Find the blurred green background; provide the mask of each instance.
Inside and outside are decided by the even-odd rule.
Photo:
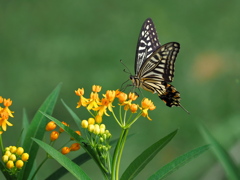
[[[84,119],[90,116],[82,109],[75,109],[78,98],[73,91],[84,86],[88,94],[93,84],[102,85],[104,90],[120,88],[121,84],[130,76],[123,72],[124,66],[119,62],[120,58],[134,72],[134,62],[135,50],[140,29],[145,19],[151,17],[155,24],[160,42],[164,44],[173,40],[182,44],[175,66],[175,78],[172,84],[181,92],[182,104],[191,114],[189,115],[180,108],[175,107],[169,108],[155,95],[144,91],[145,96],[153,100],[157,107],[155,111],[150,112],[151,122],[144,118],[139,119],[130,132],[135,134],[126,144],[121,168],[122,172],[134,158],[147,147],[157,140],[178,128],[180,129],[178,134],[150,164],[144,170],[136,179],[146,179],[160,167],[180,155],[199,146],[206,144],[197,128],[197,122],[201,120],[228,151],[235,146],[239,139],[240,131],[240,98],[239,94],[240,58],[239,48],[240,32],[240,1],[207,0],[179,1],[175,0],[163,1],[158,0],[150,1],[89,1],[73,0],[9,1],[1,0],[0,8],[0,96],[13,99],[13,104],[11,109],[15,111],[15,118],[10,121],[15,125],[9,128],[3,137],[6,146],[16,144],[16,134],[20,134],[21,130],[22,109],[26,108],[30,120],[43,101],[59,82],[63,82],[60,97]],[[220,166],[212,173],[211,169],[216,167],[217,160],[210,150],[171,175],[166,179],[217,179],[218,175],[222,176],[223,170]],[[54,117],[72,124],[71,128],[75,128],[71,118],[59,100],[54,113]],[[99,179],[99,168],[90,160],[82,168],[94,179]],[[49,165],[45,165],[39,173],[39,179],[43,179],[60,166],[52,159]],[[109,117],[105,122],[115,138],[119,136],[119,127]],[[73,178],[69,174],[61,179]],[[73,157],[78,155],[79,151],[69,156]],[[37,162],[42,161],[40,156]]]

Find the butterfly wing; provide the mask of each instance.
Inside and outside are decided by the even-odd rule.
[[[176,58],[180,48],[180,44],[176,42],[171,42],[166,44],[165,44],[157,49],[150,57],[145,60],[139,71],[139,75],[138,76],[142,78],[149,78],[155,81],[159,81],[172,82],[174,77],[174,66]]]
[[[161,46],[158,39],[156,30],[154,26],[153,22],[151,18],[147,18],[142,26],[139,37],[136,51],[135,62],[135,73],[136,75],[140,72],[139,71],[144,63],[153,52],[154,52]]]

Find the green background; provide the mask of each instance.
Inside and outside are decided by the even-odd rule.
[[[197,128],[197,122],[203,122],[222,145],[228,150],[236,146],[240,133],[239,77],[240,63],[239,43],[240,37],[240,1],[207,0],[179,1],[175,0],[163,1],[158,0],[148,1],[91,1],[73,0],[9,1],[1,0],[0,8],[0,96],[14,100],[11,110],[15,111],[15,118],[10,120],[15,126],[9,127],[3,138],[6,146],[15,144],[21,131],[22,109],[26,108],[29,118],[31,119],[43,101],[59,82],[64,82],[60,96],[83,119],[87,119],[90,115],[83,109],[75,109],[78,98],[73,91],[84,86],[86,94],[90,92],[91,86],[95,84],[103,86],[103,94],[107,89],[119,89],[121,84],[129,78],[129,74],[123,72],[124,67],[120,62],[120,58],[133,73],[136,45],[140,29],[145,19],[151,17],[155,24],[161,44],[173,41],[180,42],[181,48],[175,66],[175,78],[172,84],[181,92],[181,104],[192,114],[188,115],[180,108],[175,107],[171,108],[167,107],[157,96],[147,92],[143,92],[145,96],[153,100],[158,109],[150,112],[151,121],[141,117],[129,132],[136,134],[128,140],[124,151],[121,169],[124,170],[137,155],[154,142],[176,129],[180,129],[178,134],[150,164],[144,170],[136,179],[146,179],[160,167],[180,155],[199,146],[206,144]],[[215,179],[224,172],[221,166],[212,173],[211,168],[216,167],[217,160],[211,151],[208,151],[167,178],[168,179]],[[59,100],[54,113],[54,117],[71,124],[73,129],[77,130],[73,123],[71,118]],[[39,179],[43,179],[60,166],[53,159],[39,171]],[[92,179],[99,179],[100,171],[91,160],[82,167]],[[108,117],[105,122],[114,138],[118,137],[120,131],[114,120]],[[84,150],[69,154],[70,157],[75,157]],[[37,161],[38,163],[45,154],[41,151]],[[73,178],[69,174],[61,179]]]

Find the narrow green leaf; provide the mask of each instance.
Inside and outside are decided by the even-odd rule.
[[[67,169],[63,168],[65,167],[61,167],[55,171],[44,180],[48,180],[59,179],[63,176],[67,173],[68,173]],[[80,155],[72,160],[72,162],[73,162],[79,166],[83,164],[92,158],[86,153],[84,153]]]
[[[171,162],[167,164],[160,169],[158,171],[148,178],[148,180],[157,180],[162,179],[169,175],[175,171],[180,167],[184,165],[191,160],[195,158],[204,152],[209,149],[209,145],[205,145],[191,151],[184,154],[175,159]]]
[[[148,164],[163,147],[168,144],[171,140],[176,134],[178,130],[176,130],[171,133],[158,141],[152,145],[139,155],[128,167],[123,174],[121,178],[121,180],[123,180],[128,179],[128,180],[132,179],[137,176],[142,169]]]
[[[81,124],[81,120],[80,119],[72,109],[62,100],[61,100],[63,104],[67,110],[74,120],[79,129],[82,129],[81,125],[79,124]]]
[[[22,126],[22,131],[20,143],[22,147],[26,136],[27,130],[29,126],[29,119],[28,119],[26,110],[24,107],[23,111]]]
[[[74,138],[76,142],[80,143],[81,147],[87,152],[96,163],[99,166],[100,170],[106,174],[109,174],[109,172],[106,172],[106,169],[103,169],[101,163],[100,158],[99,160],[99,156],[97,156],[97,154],[88,143],[82,136],[80,136],[67,126],[64,125],[59,121],[53,117],[48,115],[48,114],[42,112],[42,114],[52,121],[53,121],[61,128],[72,137]]]
[[[33,138],[36,143],[40,146],[51,156],[57,161],[64,167],[74,176],[78,179],[81,180],[90,180],[89,176],[87,176],[87,175],[79,166],[74,163],[68,158],[59,152],[49,145],[37,139]]]
[[[235,163],[234,163],[232,159],[227,152],[220,144],[211,134],[204,125],[199,124],[200,131],[203,136],[207,142],[211,143],[214,152],[217,157],[221,163],[223,167],[225,170],[226,174],[228,177],[228,179],[235,180],[239,180],[240,178],[239,170]]]
[[[36,157],[39,147],[31,138],[34,137],[38,139],[42,139],[44,135],[45,131],[45,127],[48,121],[48,119],[39,111],[44,112],[48,114],[52,114],[55,105],[60,91],[61,85],[60,83],[47,98],[36,113],[27,130],[24,141],[23,146],[25,152],[29,153],[30,157],[27,164],[26,165],[19,175],[19,179],[28,179],[35,161]]]

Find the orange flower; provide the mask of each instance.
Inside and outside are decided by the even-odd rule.
[[[11,98],[7,99],[4,99],[4,106],[8,107],[12,105],[12,101],[9,99]]]
[[[97,107],[98,107],[98,105],[100,101],[98,94],[99,93],[93,92],[90,94],[90,97],[87,108],[89,110],[93,109]]]
[[[52,133],[50,135],[50,139],[51,141],[55,141],[57,138],[58,140],[59,134],[60,133],[56,131],[52,131]]]
[[[80,149],[80,144],[79,143],[75,143],[70,146],[70,151],[76,151]]]
[[[136,113],[136,112],[138,108],[137,104],[131,104],[130,107],[130,109],[132,113]]]
[[[77,102],[77,107],[75,108],[78,108],[82,106],[86,107],[88,103],[88,98],[87,100],[84,96],[83,98],[84,92],[84,88],[80,89],[79,87],[77,91],[75,91],[75,93],[77,96],[81,96],[80,97],[78,104]]]
[[[70,152],[70,148],[68,147],[63,147],[61,151],[62,155],[63,153],[64,155],[69,153]]]
[[[56,127],[56,125],[54,121],[49,121],[51,122],[47,122],[49,123],[47,124],[45,129],[47,130],[45,131],[50,131],[55,129]]]
[[[141,106],[142,112],[142,116],[145,117],[146,117],[150,120],[152,120],[148,115],[148,110],[153,110],[157,107],[155,106],[154,106],[153,102],[150,100],[146,98],[144,98],[141,103],[142,107]]]
[[[111,102],[113,102],[115,98],[116,92],[114,91],[108,90],[106,93],[106,98]]]
[[[97,85],[93,85],[92,87],[92,91],[95,92],[100,92],[102,87]]]
[[[133,92],[134,93],[130,92],[128,96],[129,99],[133,101],[137,99],[139,97]]]
[[[79,131],[75,131],[75,133],[76,133],[80,136],[81,136],[81,132]],[[70,140],[74,140],[73,136],[72,138],[71,136]]]
[[[127,100],[127,94],[123,92],[116,90],[116,96],[119,100],[120,103],[122,103]]]
[[[62,121],[62,124],[69,127],[69,124],[65,123],[67,122]],[[59,131],[60,133],[65,131],[63,130],[65,129],[60,128]]]

